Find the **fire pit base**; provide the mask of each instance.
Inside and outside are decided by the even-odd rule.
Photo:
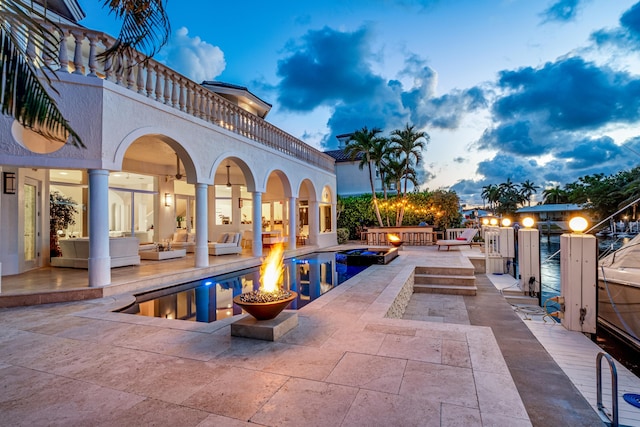
[[[231,335],[233,336],[271,341],[275,341],[294,328],[298,326],[298,313],[293,311],[284,311],[274,318],[267,320],[257,320],[251,316],[247,316],[231,324]]]

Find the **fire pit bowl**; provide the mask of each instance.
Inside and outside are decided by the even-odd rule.
[[[390,241],[391,245],[392,245],[397,248],[398,247],[402,246],[404,242],[400,240],[398,241],[394,241],[392,240]]]
[[[239,295],[233,298],[233,302],[239,306],[257,320],[268,320],[273,319],[292,301],[297,298],[297,293],[293,291],[289,291],[291,295],[287,298],[266,302],[246,302],[241,300],[242,295]]]

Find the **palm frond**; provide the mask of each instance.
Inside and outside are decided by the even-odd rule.
[[[80,138],[60,112],[53,98],[48,94],[38,76],[43,74],[38,72],[21,49],[15,45],[13,38],[1,26],[0,31],[0,65],[1,69],[0,90],[0,111],[4,114],[10,115],[25,127],[49,139],[65,142],[71,137],[71,143],[76,146],[85,147]]]
[[[146,61],[158,52],[163,45],[168,41],[171,29],[164,5],[164,0],[105,0],[102,6],[108,8],[110,13],[114,14],[118,19],[122,20],[122,27],[114,45],[100,55],[104,60],[126,54],[131,57],[134,50],[142,52],[145,56],[142,62]]]

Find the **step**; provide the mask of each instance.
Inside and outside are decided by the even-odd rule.
[[[454,295],[475,296],[477,292],[477,288],[475,285],[471,286],[444,285],[434,284],[415,284],[414,287],[414,293],[432,293]]]
[[[451,275],[429,274],[414,274],[414,284],[452,285],[461,286],[475,286],[475,276],[459,275]]]
[[[423,266],[416,266],[414,272],[418,274],[450,275],[465,276],[473,276],[475,272],[474,267],[459,267],[441,266],[443,267],[431,266],[427,267]]]

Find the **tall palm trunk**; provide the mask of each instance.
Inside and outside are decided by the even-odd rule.
[[[381,227],[385,226],[384,225],[380,212],[379,207],[378,201],[375,190],[375,186],[373,176],[371,164],[370,160],[368,163],[369,177],[371,187],[372,195],[372,201],[374,205],[374,208],[377,219],[380,226]]]

